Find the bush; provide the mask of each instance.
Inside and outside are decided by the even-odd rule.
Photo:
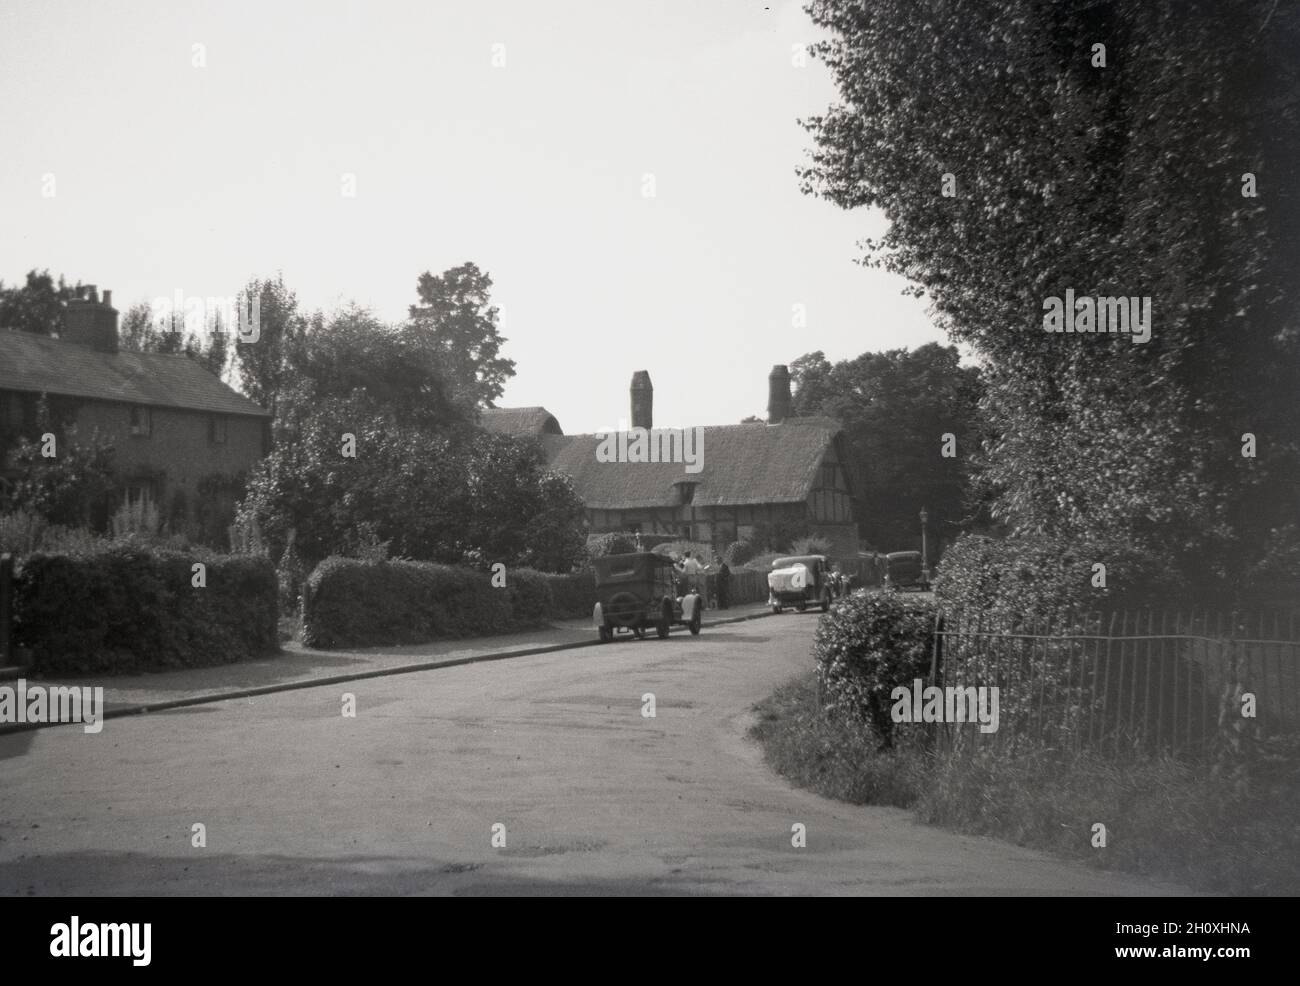
[[[744,566],[758,553],[758,547],[749,541],[738,541],[732,543],[725,549],[723,554],[725,559],[732,568]]]
[[[39,552],[21,560],[15,579],[14,642],[31,650],[36,672],[46,676],[77,673],[118,673],[220,664],[261,656],[277,650],[277,587],[274,569],[268,559],[170,551],[129,543],[98,543],[76,553],[54,554]],[[193,588],[191,566],[198,560],[206,565],[206,587]]]
[[[856,592],[840,601],[818,622],[813,650],[826,710],[843,715],[872,728],[885,747],[893,744],[893,726],[890,694],[897,685],[912,687],[915,678],[929,678],[937,606],[925,597],[903,597],[893,594]]]
[[[831,548],[831,542],[823,536],[814,535],[809,537],[795,539],[791,545],[791,554],[798,555],[829,555]]]
[[[589,558],[594,558],[620,554],[632,553],[639,550],[634,534],[621,532],[589,535],[586,542],[586,550]]]
[[[334,557],[323,561],[306,580],[303,595],[303,644],[317,648],[330,648],[414,644],[439,639],[456,639],[537,627],[547,624],[552,611],[550,578],[522,568],[507,571],[505,587],[493,587],[491,572],[435,563],[402,561],[370,562]]]
[[[596,600],[594,573],[588,568],[570,574],[558,575],[547,574],[546,578],[551,590],[551,618],[559,620],[591,618]]]
[[[1162,558],[1124,544],[1110,543],[1076,544],[1042,535],[1002,539],[967,534],[946,551],[935,580],[935,591],[945,609],[978,612],[990,620],[1012,626],[1034,620],[1064,621],[1073,613],[1167,607],[1181,611],[1191,608],[1187,585]],[[1106,587],[1092,586],[1097,562],[1105,565]]]

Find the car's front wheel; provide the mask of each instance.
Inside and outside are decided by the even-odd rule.
[[[609,643],[613,638],[613,632],[610,627],[602,625],[599,629],[599,638],[602,643]]]
[[[694,613],[688,625],[691,635],[699,635],[702,624],[702,607],[697,603]]]

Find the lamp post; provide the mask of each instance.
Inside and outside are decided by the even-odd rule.
[[[921,577],[923,584],[929,585],[927,531],[928,513],[924,506],[923,506],[920,512],[920,518],[922,526],[922,568]]]

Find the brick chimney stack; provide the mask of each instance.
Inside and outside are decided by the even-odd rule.
[[[789,371],[787,365],[775,365],[769,375],[768,424],[777,424],[791,416],[792,397]]]
[[[647,371],[641,370],[634,373],[630,387],[631,399],[631,421],[632,427],[650,430],[652,426],[653,387]]]
[[[64,315],[64,325],[60,336],[62,340],[93,348],[100,352],[118,352],[118,312],[111,305],[111,291],[105,290],[103,301],[99,300],[97,286],[91,284],[78,293],[78,297],[67,302]]]

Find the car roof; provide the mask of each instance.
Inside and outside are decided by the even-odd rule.
[[[817,562],[825,563],[827,557],[823,555],[804,555],[800,556],[791,556],[779,557],[772,562],[773,569],[788,567],[798,564],[806,565]]]

